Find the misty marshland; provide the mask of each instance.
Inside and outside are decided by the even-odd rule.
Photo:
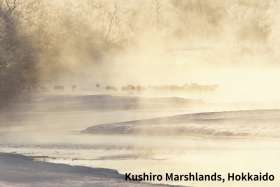
[[[110,186],[147,187],[155,185],[125,182],[122,175],[126,172],[141,173],[145,172],[164,173],[169,172],[180,173],[197,172],[205,174],[217,172],[224,174],[230,172],[268,172],[275,175],[276,180],[264,185],[274,187],[279,186],[280,128],[280,90],[278,86],[280,79],[279,68],[279,1],[239,0],[100,0],[0,0],[0,187],[79,186],[89,186],[104,187]],[[211,182],[164,182],[160,186],[174,185],[193,186],[245,186],[264,187],[262,182],[229,182],[225,183]]]

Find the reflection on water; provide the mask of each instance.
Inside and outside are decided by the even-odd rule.
[[[129,172],[133,172],[137,173],[148,172],[160,173],[171,172],[182,174],[190,172],[198,172],[206,174],[216,172],[226,174],[228,172],[270,172],[279,177],[279,165],[280,147],[278,141],[270,140],[228,140],[222,139],[218,140],[201,138],[183,137],[171,137],[167,138],[161,137],[142,137],[118,136],[112,137],[104,136],[78,137],[82,135],[65,135],[60,139],[73,139],[73,144],[60,142],[59,144],[19,144],[1,145],[0,152],[16,152],[30,156],[34,156],[35,159],[59,163],[63,163],[96,167],[100,167],[116,169],[122,173]],[[181,184],[199,186],[212,186],[209,183],[186,183]],[[262,186],[262,183],[246,183],[242,184],[238,183],[238,186]],[[213,183],[213,186],[236,186],[233,184],[225,184]],[[277,180],[275,183],[270,183],[265,186],[276,186],[280,184]],[[79,140],[78,144],[74,140]]]
[[[100,167],[116,169],[122,173],[129,172],[133,172],[137,173],[148,172],[160,173],[171,172],[181,174],[185,174],[189,172],[198,172],[205,174],[217,172],[226,175],[227,172],[254,172],[258,174],[260,172],[269,172],[275,175],[276,182],[266,183],[265,186],[279,186],[280,169],[280,148],[279,139],[265,138],[236,138],[192,136],[149,136],[144,134],[138,135],[92,135],[80,133],[79,131],[96,124],[100,124],[141,119],[164,116],[169,116],[181,113],[186,113],[186,111],[176,111],[138,110],[120,111],[95,112],[89,111],[69,112],[29,112],[17,114],[17,118],[5,121],[5,127],[1,128],[1,137],[0,152],[14,152],[31,156],[39,160],[77,165],[82,165],[94,167]],[[263,183],[226,183],[182,182],[179,184],[198,186],[255,186],[263,187]],[[178,184],[174,182],[170,184]]]

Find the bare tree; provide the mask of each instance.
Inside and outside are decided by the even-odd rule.
[[[161,5],[159,1],[157,0],[153,0],[154,7],[155,11],[155,22],[157,27],[161,26],[160,25],[161,19],[160,21],[161,18],[161,14],[160,16],[161,12]]]
[[[17,0],[0,0],[0,15],[1,17],[5,15],[5,14],[8,15],[13,13],[17,6]]]
[[[11,13],[15,10],[17,4],[17,0],[11,0],[13,1],[7,0],[5,0],[5,3],[8,9],[8,12]]]
[[[21,94],[23,90],[29,89],[34,83],[36,79],[35,76],[36,73],[35,68],[36,59],[35,61],[35,51],[32,47],[31,42],[24,37],[20,30],[18,26],[18,20],[14,13],[18,6],[17,0],[0,0],[0,40],[0,104],[1,102],[0,109],[3,107],[3,103],[7,102],[19,95],[17,94]]]
[[[120,18],[118,17],[119,11],[119,6],[116,2],[114,5],[114,7],[113,11],[110,12],[109,10],[107,13],[107,15],[109,19],[109,23],[107,24],[107,28],[105,34],[105,38],[110,41],[114,40],[114,36],[113,35],[118,28],[119,30]]]

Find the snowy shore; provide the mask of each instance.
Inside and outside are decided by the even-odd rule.
[[[149,184],[131,183],[124,181],[123,176],[115,170],[99,168],[94,168],[79,166],[72,166],[64,164],[57,164],[49,163],[38,161],[33,160],[32,158],[16,154],[0,153],[0,187],[54,187],[52,186],[61,187],[105,187],[148,187],[161,186],[168,187],[165,185],[155,185]]]

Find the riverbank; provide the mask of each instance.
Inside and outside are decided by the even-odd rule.
[[[0,187],[54,187],[52,186],[61,187],[93,187],[120,187],[118,186],[127,187],[152,187],[156,186],[169,187],[166,185],[158,185],[135,183],[131,183],[124,181],[124,177],[115,170],[99,168],[95,168],[80,166],[72,166],[64,164],[56,164],[38,161],[33,160],[31,157],[24,156],[16,154],[0,153]]]

